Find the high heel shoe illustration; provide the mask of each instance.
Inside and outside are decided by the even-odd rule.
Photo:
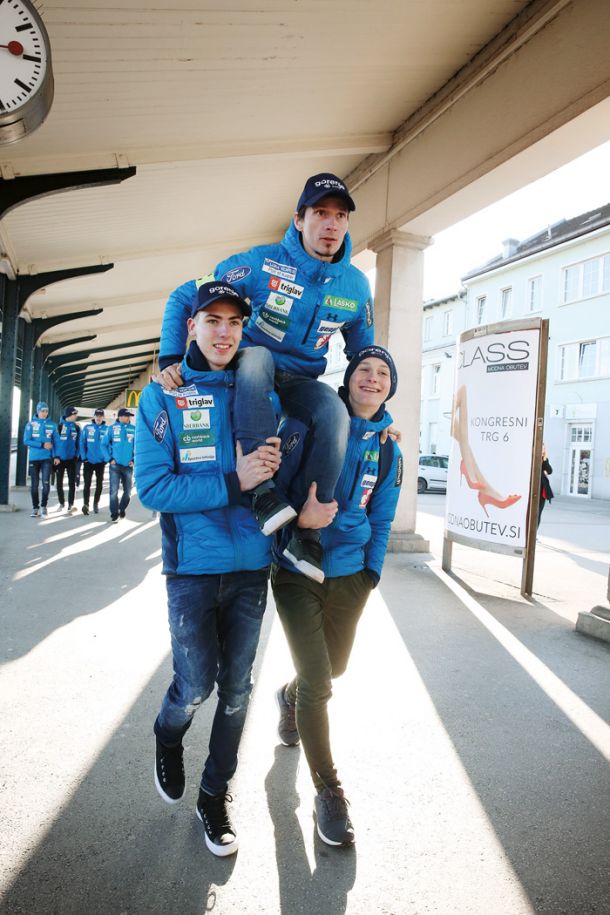
[[[464,464],[463,459],[460,464],[460,486],[462,481],[462,476],[465,477],[468,485],[471,489],[480,490],[484,488],[485,484],[473,481],[469,477]]]
[[[487,510],[485,506],[489,504],[493,505],[496,507],[504,509],[516,503],[522,497],[519,495],[509,495],[503,500],[497,499],[487,493],[479,492],[478,497],[479,502],[487,517],[489,517]]]

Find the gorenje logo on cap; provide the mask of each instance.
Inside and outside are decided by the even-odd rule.
[[[211,287],[209,291],[209,295],[221,294],[225,294],[229,295],[233,297],[238,297],[238,293],[230,287],[220,285],[222,286],[215,286]]]
[[[319,187],[322,186],[328,188],[334,188],[342,190],[347,192],[347,189],[343,183],[337,180],[331,179],[323,179],[315,182],[315,187]]]

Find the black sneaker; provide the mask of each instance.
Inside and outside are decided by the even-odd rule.
[[[325,843],[333,846],[348,845],[352,844],[355,840],[354,830],[348,812],[348,802],[341,787],[334,787],[321,790],[315,797],[315,812],[317,823],[317,831],[320,837]]]
[[[283,555],[303,574],[311,579],[323,584],[325,578],[322,566],[322,548],[319,542],[313,539],[304,539],[293,534],[290,539],[287,546],[283,551]]]
[[[125,511],[120,511],[119,514],[120,519],[124,519],[126,515],[125,516]]]
[[[269,535],[283,527],[296,517],[296,512],[292,506],[280,499],[273,489],[266,489],[259,493],[253,491],[252,498],[252,508],[259,526],[263,534]]]
[[[218,856],[227,856],[236,852],[238,848],[238,841],[234,828],[231,823],[227,809],[226,804],[232,801],[232,797],[225,792],[214,796],[206,793],[200,789],[196,809],[197,816],[201,821],[205,830],[205,841],[208,848],[212,853]]]
[[[88,505],[84,504],[83,505],[81,510],[83,514],[83,515],[87,516],[89,513],[89,509]]]
[[[96,514],[100,513],[99,512],[99,508],[98,503],[94,503],[93,508],[93,512]]]
[[[110,518],[110,522],[115,524],[118,523],[119,520],[118,515],[111,515]]]
[[[281,686],[276,692],[275,696],[280,714],[280,719],[278,725],[278,735],[283,746],[297,746],[300,742],[300,737],[298,732],[296,723],[295,706],[287,701],[285,694],[285,686]]]
[[[185,793],[185,777],[183,761],[183,748],[181,744],[176,747],[166,747],[157,738],[156,745],[156,756],[154,772],[154,779],[157,790],[162,799],[170,804],[178,803],[183,797]]]

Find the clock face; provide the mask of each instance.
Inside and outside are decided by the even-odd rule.
[[[48,57],[45,36],[39,18],[23,0],[0,0],[0,114],[15,111],[26,105],[43,83],[48,64]]]

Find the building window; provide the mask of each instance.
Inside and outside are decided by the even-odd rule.
[[[487,296],[479,296],[476,301],[476,316],[477,324],[479,325],[483,324],[485,316],[485,310],[486,306]]]
[[[512,287],[508,287],[501,290],[500,311],[500,318],[503,320],[509,317],[511,313]]]
[[[527,300],[529,313],[540,310],[542,306],[541,298],[542,284],[542,276],[537,276],[529,279],[528,282],[528,291]]]
[[[424,320],[424,342],[429,342],[432,337],[432,328],[433,316],[427,316]]]
[[[582,425],[571,425],[571,442],[575,443],[580,442],[588,443],[592,442],[592,424],[586,424]]]
[[[610,376],[610,337],[568,344],[560,347],[559,360],[559,380],[566,381]]]
[[[435,364],[431,366],[432,370],[432,378],[431,391],[432,395],[438,395],[440,390],[440,376],[441,364]]]
[[[448,336],[453,334],[453,310],[449,309],[444,312],[443,319],[443,336]]]
[[[564,268],[563,273],[563,302],[567,303],[594,296],[604,292],[610,292],[610,253],[577,263]]]

